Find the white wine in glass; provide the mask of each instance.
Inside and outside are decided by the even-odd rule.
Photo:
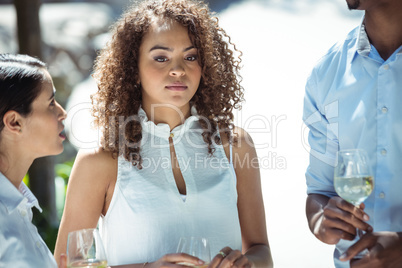
[[[179,264],[197,268],[207,268],[211,260],[210,254],[210,250],[208,241],[206,238],[194,237],[181,237],[178,245],[177,252],[178,253],[185,253],[196,257],[204,261],[204,265],[196,265],[189,263],[177,263]]]
[[[68,236],[67,251],[67,268],[104,268],[108,267],[107,260],[105,252],[101,238],[97,229],[85,229],[71,232],[70,232]]]
[[[340,197],[356,206],[358,206],[367,199],[368,196],[372,193],[374,186],[374,179],[368,160],[367,154],[362,149],[353,149],[349,150],[342,150],[337,153],[337,162],[334,173],[334,184],[335,190]]]

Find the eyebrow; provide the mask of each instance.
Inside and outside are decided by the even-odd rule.
[[[156,45],[152,47],[149,51],[150,52],[154,50],[159,50],[157,49],[164,50],[172,52],[173,50],[174,49],[170,48],[164,46],[158,45]],[[186,48],[182,51],[184,52],[188,51],[196,47],[193,46],[191,46]]]

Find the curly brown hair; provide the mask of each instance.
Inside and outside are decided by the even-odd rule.
[[[200,124],[203,129],[202,138],[208,145],[208,152],[211,156],[214,151],[212,144],[214,140],[218,145],[222,143],[218,132],[218,128],[227,135],[229,142],[233,142],[233,109],[241,108],[240,103],[243,99],[243,88],[240,84],[241,78],[239,73],[242,53],[238,51],[226,33],[218,24],[218,20],[204,2],[193,0],[146,0],[132,5],[115,24],[112,31],[113,35],[111,40],[100,53],[95,62],[95,71],[93,75],[98,85],[98,92],[92,96],[95,125],[101,128],[103,133],[102,149],[112,152],[113,158],[122,155],[135,166],[141,167],[140,147],[142,136],[142,129],[140,120],[131,120],[127,123],[122,123],[121,118],[137,116],[142,100],[141,86],[138,82],[139,78],[138,60],[142,39],[155,19],[173,19],[188,29],[190,39],[198,51],[198,56],[202,71],[201,81],[197,90],[190,103],[196,107],[199,116],[207,120],[199,120]],[[239,54],[235,58],[234,51]],[[120,137],[116,137],[117,132]],[[232,51],[229,46],[233,47]]]

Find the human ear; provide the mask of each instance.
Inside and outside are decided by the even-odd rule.
[[[17,133],[22,132],[22,125],[23,117],[18,113],[15,111],[11,110],[7,112],[6,112],[3,118],[4,129],[8,131],[13,133]]]

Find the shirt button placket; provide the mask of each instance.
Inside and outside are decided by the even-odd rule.
[[[377,136],[377,148],[378,156],[377,161],[378,171],[387,166],[387,157],[388,153],[387,148],[388,145],[387,140],[388,134],[389,129],[387,127],[390,119],[389,108],[390,101],[392,101],[386,93],[388,93],[386,85],[387,85],[386,81],[388,80],[390,66],[386,64],[379,69],[378,93],[378,105]],[[384,189],[385,185],[379,184],[375,187],[373,195],[375,195],[377,204],[384,204],[386,195]],[[374,214],[383,215],[380,210],[374,209]],[[376,179],[380,179],[378,180],[381,181],[383,174],[376,174]]]

